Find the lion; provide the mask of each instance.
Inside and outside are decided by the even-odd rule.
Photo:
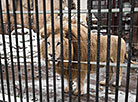
[[[56,26],[60,26],[55,24],[55,53],[55,60],[56,68],[56,72],[61,75],[62,74],[60,68],[61,70],[61,62],[59,61],[60,59],[61,54],[60,53],[61,46],[60,37],[60,28],[56,27]],[[68,60],[69,58],[69,53],[68,36],[68,29],[67,27],[66,29],[64,25],[63,32],[63,52],[64,60]],[[53,65],[52,60],[53,55],[52,52],[52,41],[51,26],[49,25],[47,29],[47,40],[48,52],[48,56],[49,64]],[[78,59],[78,55],[77,53],[78,51],[77,46],[78,48],[77,41],[77,34],[75,33],[73,33],[72,36],[71,48],[72,52],[71,54],[72,58],[71,60],[73,61]],[[67,92],[69,91],[69,78],[68,65],[69,67],[68,63],[64,62],[64,77],[67,81],[67,86],[66,86],[64,91]],[[84,85],[84,81],[87,71],[87,65],[85,64],[81,64],[81,86],[85,86]],[[85,61],[87,60],[86,53],[87,50],[85,46],[85,43],[81,43],[80,46],[81,46],[80,53],[81,57],[81,61]],[[77,68],[78,64],[72,63],[72,81],[76,79],[78,74]],[[42,40],[42,41],[40,48],[40,52],[43,60],[44,58],[45,60],[45,40]],[[40,32],[42,37],[45,37],[43,36],[44,32],[44,29],[41,29]],[[78,92],[78,88],[75,89],[77,90],[73,93],[77,94]],[[83,87],[81,89],[81,94],[85,93],[83,91]],[[83,42],[83,36],[80,36],[80,38]],[[84,33],[83,30],[82,33]]]
[[[55,23],[54,30],[55,44],[55,59],[56,71],[59,75],[63,74],[61,72],[61,52],[60,31],[60,25],[59,23]],[[88,42],[88,32],[86,28],[84,26],[80,25],[81,26],[80,31],[80,61],[83,62],[83,61],[86,62],[87,60],[88,51],[87,44],[88,46],[87,40]],[[76,24],[72,24],[71,34],[71,51],[72,51],[71,55],[72,61],[78,61],[78,45],[77,30],[77,26]],[[67,23],[63,23],[63,52],[64,60],[69,60],[69,49],[68,34],[69,36],[68,29],[68,25]],[[117,58],[118,40],[118,36],[111,35],[110,54],[110,62],[115,63],[117,62]],[[91,34],[90,49],[90,61],[95,62],[96,62],[97,58],[97,35],[93,34]],[[53,63],[52,42],[51,25],[48,25],[47,30],[47,39],[48,53],[47,51],[48,57],[48,61],[50,65],[53,65]],[[100,62],[106,62],[107,52],[107,36],[105,35],[106,36],[101,35],[100,44]],[[81,67],[80,71],[81,75],[80,77],[81,79],[81,87],[80,92],[81,90],[81,95],[84,94],[83,88],[84,84],[84,81],[87,74],[87,64],[81,63]],[[123,63],[126,55],[126,44],[125,42],[121,37],[120,61],[120,63]],[[68,68],[69,64],[68,62],[64,62],[64,77],[67,81],[68,84],[67,85],[65,88],[65,92],[68,92],[69,90],[69,72]],[[78,75],[78,64],[76,63],[72,63],[72,80],[73,80],[77,79]],[[43,39],[41,44],[40,48],[42,59],[45,59],[45,40]],[[109,71],[109,79],[110,81],[113,74],[113,68],[114,67],[110,66]],[[90,73],[94,73],[94,72],[96,69],[96,65],[90,65]],[[122,73],[122,69],[120,66],[119,81],[119,86],[121,86]],[[41,29],[40,31],[42,38],[44,38],[44,29]],[[105,80],[100,82],[101,85],[105,85],[106,83],[106,81]],[[74,94],[78,94],[78,84],[74,93]],[[113,85],[116,85],[115,81],[114,83],[113,81]]]

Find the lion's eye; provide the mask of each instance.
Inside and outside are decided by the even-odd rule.
[[[59,41],[57,44],[57,46],[61,44]]]
[[[47,42],[48,45],[50,45],[50,42]]]

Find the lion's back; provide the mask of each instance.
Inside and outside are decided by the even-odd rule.
[[[101,35],[100,38],[100,60],[101,62],[105,62],[106,61],[107,53],[108,38],[107,35],[103,36],[105,35]],[[118,37],[119,36],[111,35],[110,44],[110,57],[113,61],[117,61],[118,46]],[[91,58],[92,56],[91,60],[93,61],[96,61],[97,57],[97,35],[93,35],[91,41],[92,42],[91,47],[91,55],[92,53]],[[119,46],[121,46],[120,52],[121,50],[120,54],[120,58],[122,63],[124,61],[124,57],[126,52],[126,45],[125,41],[121,38],[121,44]]]

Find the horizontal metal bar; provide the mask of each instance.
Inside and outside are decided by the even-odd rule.
[[[138,69],[138,64],[131,64],[130,68],[131,67],[133,69]],[[120,64],[120,68],[121,67],[127,68],[127,63],[125,64]],[[110,66],[116,67],[118,65],[115,63],[111,63],[110,61]],[[106,66],[106,62],[100,62],[101,67],[102,66]],[[83,64],[87,64],[87,61],[82,61],[79,63]],[[90,62],[90,64],[95,65],[98,63],[96,62]],[[78,61],[70,61],[73,63],[78,63]],[[66,62],[70,62],[67,60],[63,60],[63,62],[68,63]],[[24,66],[24,62],[20,62],[22,66],[23,64]],[[17,63],[18,62],[14,62],[15,66]],[[34,64],[37,64],[37,62],[34,62]],[[27,63],[27,65],[30,65],[30,63]]]
[[[131,10],[131,8],[123,8],[123,12],[130,12]],[[34,11],[27,12],[29,11],[23,11],[24,14],[32,13],[30,14],[36,14],[36,12]],[[113,13],[118,12],[120,12],[119,8],[116,8],[112,9],[112,11]],[[107,9],[101,9],[101,13],[107,13],[110,11]],[[80,10],[80,13],[88,13],[88,10],[86,9],[82,9],[84,10]],[[98,9],[93,9],[92,8],[91,13],[98,13]],[[54,10],[54,14],[59,14],[60,12],[60,10]],[[63,14],[68,14],[68,10],[63,10]],[[72,10],[71,13],[77,14],[77,10]],[[47,13],[45,14],[51,14],[51,11],[49,10],[45,12]],[[134,12],[138,12],[138,9],[137,6],[134,10]],[[19,14],[21,12],[19,11],[15,11],[16,14]],[[42,11],[37,12],[40,14],[41,14],[45,13]],[[4,11],[1,13],[6,14],[6,11]],[[10,14],[14,13],[12,12],[14,11],[9,11]]]
[[[138,64],[131,64],[131,66],[130,67],[134,69],[138,69]],[[121,67],[127,68],[127,64],[120,64],[120,68]],[[116,67],[118,65],[115,63],[110,63],[110,66]],[[99,64],[103,66],[107,65],[106,64],[106,62],[100,62]],[[96,65],[98,63],[96,62],[90,62],[90,64]],[[79,63],[86,64],[87,64],[87,61],[82,61]],[[78,63],[78,61],[72,61],[72,63]],[[70,62],[68,60],[64,60],[64,62]]]

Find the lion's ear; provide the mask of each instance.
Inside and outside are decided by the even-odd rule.
[[[46,30],[47,37],[51,34],[52,30],[51,32],[51,25],[47,25]],[[44,27],[40,29],[40,34],[43,39],[45,36],[45,31]]]
[[[68,39],[69,34],[67,33],[69,32],[64,29],[63,32],[63,37]]]
[[[68,31],[64,31],[63,33],[63,37],[67,39],[69,39],[69,32]],[[76,36],[72,30],[71,35],[71,39],[74,40],[72,39],[77,39],[77,34]]]
[[[64,24],[63,29],[63,36],[68,39],[69,37],[69,33],[68,24],[66,24],[68,23]],[[76,39],[77,35],[77,30],[76,26],[72,25],[71,32],[71,37],[72,39]]]

